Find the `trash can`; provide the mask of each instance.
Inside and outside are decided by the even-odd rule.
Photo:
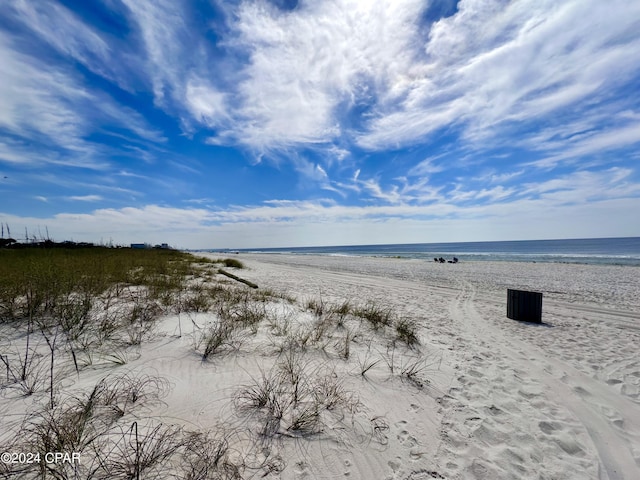
[[[542,293],[525,291],[519,290],[507,289],[507,317],[514,320],[542,323]]]

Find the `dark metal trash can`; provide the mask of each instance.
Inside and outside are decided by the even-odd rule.
[[[540,323],[542,322],[542,293],[508,289],[507,292],[507,317],[511,319],[516,320]]]

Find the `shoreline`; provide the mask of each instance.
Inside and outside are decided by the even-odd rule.
[[[264,262],[265,264],[319,269],[417,282],[429,286],[443,286],[456,287],[460,280],[470,281],[480,289],[495,295],[506,294],[506,288],[512,288],[542,292],[546,300],[556,300],[597,306],[614,310],[640,312],[640,270],[621,265],[607,265],[539,262],[475,261],[460,262],[456,264],[441,264],[426,260],[414,259],[399,259],[388,257],[350,257],[317,255],[257,254],[237,254],[240,260]]]
[[[185,252],[196,255],[201,254],[209,254],[221,256],[234,255],[258,256],[313,257],[363,258],[405,260],[414,260],[430,262],[435,258],[443,257],[447,260],[457,257],[461,263],[475,263],[494,262],[498,263],[553,264],[607,266],[640,268],[640,258],[625,256],[613,257],[607,256],[577,255],[547,255],[547,259],[542,258],[544,254],[497,255],[493,253],[481,254],[473,254],[453,252],[434,253],[435,257],[429,256],[394,255],[374,254],[323,253],[268,252],[264,251],[247,251],[185,250]],[[602,261],[585,261],[580,259],[602,259]],[[562,258],[574,259],[576,260],[562,260]]]

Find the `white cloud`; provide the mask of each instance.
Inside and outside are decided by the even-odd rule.
[[[177,91],[184,83],[184,67],[191,55],[195,55],[195,51],[188,52],[185,47],[186,40],[189,36],[188,28],[184,20],[185,14],[182,8],[182,3],[169,0],[122,0],[140,29],[147,55],[142,67],[150,78],[155,98],[160,105],[164,105],[166,101],[165,97],[180,96],[183,92]]]
[[[86,100],[86,94],[83,89],[78,87],[70,77],[54,69],[44,69],[30,57],[17,53],[14,49],[11,40],[0,30],[0,62],[3,66],[3,78],[0,84],[0,125],[16,135],[30,137],[37,135],[46,137],[53,142],[58,141],[73,148],[80,148],[85,144],[80,138],[85,129],[82,120],[76,115],[74,106]]]
[[[561,204],[573,202],[578,203],[587,203],[591,201],[628,196],[640,196],[640,184],[626,181],[632,176],[633,170],[625,168],[614,167],[603,171],[580,171],[539,182],[531,183],[524,183],[521,187],[519,194],[526,197],[552,199]]]
[[[536,0],[506,3],[497,1],[461,0],[458,14],[441,20],[434,25],[425,46],[426,57],[423,61],[420,76],[413,82],[402,86],[404,101],[380,112],[370,123],[370,130],[360,138],[360,143],[367,148],[379,148],[417,141],[441,128],[457,124],[463,126],[467,140],[476,142],[496,133],[495,128],[510,123],[526,123],[573,105],[586,112],[598,95],[607,95],[610,88],[617,86],[640,68],[640,39],[633,32],[640,14],[640,6],[623,1],[604,3],[596,1],[553,2]]]
[[[550,142],[539,146],[539,148],[554,149],[559,153],[552,154],[534,162],[531,164],[541,167],[552,167],[561,161],[569,159],[578,160],[583,157],[603,152],[613,151],[629,147],[640,143],[640,121],[634,121],[625,125],[617,126],[612,126],[606,130],[602,131],[589,131],[569,139],[565,139],[561,142]]]
[[[442,164],[436,164],[436,160],[440,158],[444,157],[445,153],[437,156],[424,159],[409,170],[408,174],[412,176],[427,176],[431,174],[440,172],[446,169]]]
[[[150,126],[148,121],[138,112],[132,108],[117,104],[110,98],[105,95],[95,94],[93,100],[98,106],[95,112],[96,120],[101,120],[105,123],[115,124],[116,126],[125,128],[136,135],[131,139],[126,139],[132,142],[139,141],[144,141],[151,142],[152,145],[165,143],[167,139],[162,132],[157,129]]]
[[[103,200],[103,197],[102,197],[98,195],[86,195],[82,196],[72,196],[66,197],[68,200],[84,202],[95,202]]]
[[[295,10],[284,12],[266,2],[244,2],[240,4],[230,24],[234,37],[225,43],[239,52],[248,54],[249,62],[238,76],[241,80],[234,91],[234,119],[220,135],[219,142],[232,141],[243,143],[258,151],[304,144],[328,144],[344,133],[341,115],[359,102],[373,100],[379,90],[384,93],[391,78],[405,75],[411,64],[412,50],[410,43],[418,32],[417,18],[425,4],[419,0],[405,1],[354,2],[345,0],[332,0],[323,2],[301,2]],[[207,90],[192,91],[189,96],[190,106],[211,105],[210,94]],[[192,108],[192,113],[202,121],[202,108]],[[345,156],[344,148],[337,152],[338,159]]]
[[[473,182],[485,185],[499,185],[504,186],[505,184],[512,183],[512,180],[522,176],[527,172],[523,169],[512,171],[507,170],[499,174],[497,169],[492,168],[487,171],[473,176]]]
[[[242,144],[259,154],[301,146],[322,147],[328,154],[325,163],[345,159],[353,142],[367,149],[393,148],[424,142],[443,128],[461,128],[467,142],[476,147],[506,125],[525,124],[571,106],[588,112],[598,95],[624,83],[640,66],[640,41],[634,33],[634,19],[640,15],[640,6],[622,0],[606,3],[590,0],[559,3],[550,0],[509,2],[498,0],[460,0],[456,13],[429,26],[419,24],[426,2],[414,0],[300,2],[294,10],[282,10],[267,2],[247,0],[235,6],[219,5],[228,15],[226,28],[217,45],[230,56],[216,57],[194,26],[194,19],[182,3],[169,1],[124,0],[127,15],[138,26],[145,57],[140,60],[134,44],[124,56],[113,50],[115,39],[91,28],[64,7],[50,3],[16,2],[13,11],[38,35],[62,53],[76,59],[95,72],[126,86],[127,80],[117,65],[136,57],[140,72],[151,83],[156,101],[165,110],[182,117],[184,128],[193,133],[193,122],[216,131],[206,142],[213,144]],[[152,143],[164,141],[160,133],[150,130],[136,112],[110,109],[103,113]],[[63,114],[76,111],[68,105],[55,105],[48,121],[59,120],[56,126],[69,129],[78,121]],[[435,173],[425,162],[414,169],[415,174]],[[17,78],[8,85],[22,85]]]
[[[16,43],[0,30],[0,62],[3,66],[3,77],[0,83],[0,128],[4,128],[13,135],[0,144],[0,159],[13,163],[30,164],[52,164],[102,169],[107,167],[105,146],[86,139],[89,135],[103,128],[124,128],[134,133],[138,138],[159,144],[166,139],[157,131],[149,127],[148,123],[138,112],[118,104],[104,93],[91,91],[84,86],[82,80],[75,74],[63,68],[46,65],[38,58],[18,52]],[[36,154],[37,149],[43,150]]]
[[[215,212],[202,209],[179,209],[152,205],[143,208],[103,209],[87,214],[59,214],[49,218],[23,217],[0,213],[0,218],[15,228],[33,230],[45,224],[55,240],[97,241],[101,238],[110,238],[120,244],[144,241],[155,243],[167,242],[179,248],[217,248],[228,247],[243,248],[279,246],[330,245],[515,239],[556,238],[581,238],[601,236],[603,232],[615,236],[632,236],[638,233],[628,220],[630,211],[636,211],[640,206],[639,198],[621,197],[592,202],[560,204],[556,198],[528,199],[479,207],[458,207],[448,204],[424,207],[406,206],[371,207],[350,207],[309,202],[295,202],[239,209],[227,212]]]
[[[517,190],[513,188],[505,188],[501,185],[488,189],[483,189],[475,195],[475,199],[488,199],[495,202],[509,197],[513,195]]]
[[[49,46],[81,63],[94,72],[113,80],[115,77],[113,73],[108,71],[111,66],[116,64],[111,57],[111,48],[108,42],[74,15],[71,11],[64,7],[51,1],[45,0],[34,2],[23,0],[14,0],[7,5],[14,18],[21,22],[37,35]]]
[[[26,162],[26,160],[29,156],[29,152],[20,152],[21,149],[24,149],[24,146],[17,144],[13,142],[9,144],[8,143],[0,142],[0,161],[4,161],[9,163],[13,163],[17,164]]]
[[[225,94],[219,91],[213,87],[200,81],[193,80],[189,82],[186,87],[186,104],[191,114],[199,121],[211,127],[215,127],[227,118],[227,110]]]
[[[386,191],[371,180],[363,186],[382,202],[364,206],[340,204],[330,199],[297,201],[287,200],[271,200],[260,205],[234,206],[225,209],[203,208],[180,208],[156,205],[115,209],[97,209],[89,213],[60,213],[48,218],[32,218],[0,213],[0,218],[19,229],[46,225],[56,238],[94,241],[108,236],[121,243],[147,241],[154,243],[167,242],[184,247],[243,247],[361,243],[393,243],[419,241],[459,241],[488,239],[602,236],[603,231],[612,236],[637,235],[637,226],[628,220],[630,213],[640,209],[640,184],[634,178],[632,169],[614,168],[598,171],[581,171],[541,182],[523,183],[517,191],[500,186],[475,190],[465,189],[462,185],[450,192],[432,191],[430,200],[422,203],[414,201],[428,190],[428,184],[407,184],[405,179],[399,179],[398,184]],[[75,200],[94,200],[90,195]],[[325,232],[317,237],[313,232]]]

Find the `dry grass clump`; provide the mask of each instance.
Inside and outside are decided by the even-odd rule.
[[[328,347],[333,346],[337,354],[345,360],[349,358],[350,344],[356,337],[355,330],[346,327],[347,316],[351,313],[351,305],[347,302],[337,303],[327,302],[321,298],[311,298],[304,301],[302,308],[311,314],[312,318],[301,320],[298,315],[293,315],[289,312],[270,317],[270,324],[272,332],[279,337],[284,337],[280,343],[274,342],[278,353],[291,349],[305,350],[314,347],[326,353]],[[297,322],[291,321],[293,316],[298,316]]]
[[[194,282],[193,283],[180,292],[177,299],[174,299],[174,304],[177,308],[178,313],[183,312],[205,312],[212,306],[213,300],[211,292],[206,283],[202,281]]]
[[[324,318],[329,319],[337,325],[342,326],[346,316],[354,312],[354,310],[349,301],[343,301],[339,303],[327,302],[321,297],[319,298],[310,298],[305,301],[304,308],[312,313],[316,318],[320,319]]]
[[[340,327],[344,326],[345,319],[348,315],[352,313],[353,309],[349,301],[344,300],[342,303],[331,305],[331,311],[332,315],[336,317],[336,325]]]
[[[123,427],[118,422],[135,410],[152,405],[168,393],[168,383],[161,378],[147,375],[135,376],[126,373],[119,375],[106,377],[97,383],[89,393],[64,397],[51,405],[27,416],[18,429],[11,445],[2,445],[0,451],[25,451],[40,455],[41,463],[7,466],[7,473],[18,476],[38,473],[44,477],[48,473],[53,478],[76,478],[76,468],[85,469],[83,478],[89,478],[99,469],[101,464],[112,452],[103,450],[108,438]],[[47,452],[75,452],[83,455],[84,463],[74,465],[67,463],[48,463],[44,461]],[[96,459],[91,463],[88,459]]]
[[[26,346],[24,350],[19,349],[15,347],[7,353],[0,354],[0,361],[4,371],[0,371],[0,390],[8,388],[17,388],[23,395],[28,396],[42,389],[46,388],[46,381],[49,374],[48,369],[47,360],[42,354],[38,353],[36,348],[32,346]]]
[[[192,432],[178,426],[153,423],[140,423],[136,421],[118,431],[114,430],[103,442],[97,454],[97,459],[94,471],[98,478],[119,478],[126,479],[149,478],[181,478],[187,480],[205,479],[224,480],[238,480],[243,478],[243,471],[247,469],[242,457],[236,454],[231,443],[231,436],[223,430],[214,433],[206,432]]]
[[[279,292],[275,290],[268,288],[261,288],[253,293],[253,297],[255,301],[269,302],[274,301],[278,301],[283,300],[290,304],[295,304],[296,302],[295,298],[283,292]]]
[[[360,408],[360,402],[355,393],[346,390],[335,371],[324,365],[317,365],[307,359],[303,352],[292,349],[285,353],[279,362],[268,373],[263,371],[261,377],[239,391],[236,397],[236,406],[240,412],[246,412],[252,414],[257,426],[257,434],[270,438],[277,435],[292,436],[306,436],[318,433],[325,429],[325,417],[328,412],[339,411],[341,415],[347,412],[355,413]]]
[[[307,300],[305,304],[305,308],[313,313],[316,317],[321,318],[327,311],[327,307],[324,302],[322,298],[318,299],[311,298]]]
[[[392,325],[394,318],[393,308],[384,306],[372,301],[369,301],[364,305],[353,309],[352,312],[354,316],[362,318],[368,321],[374,330],[377,331],[385,327]]]
[[[411,347],[415,346],[419,344],[419,340],[417,334],[417,325],[415,321],[408,319],[400,319],[395,322],[395,331],[396,339],[403,342],[408,346]]]
[[[349,301],[328,302],[321,298],[310,298],[303,301],[302,308],[313,317],[309,320],[297,318],[298,322],[293,322],[290,315],[284,313],[277,316],[270,316],[269,321],[272,333],[278,338],[272,339],[272,343],[276,348],[277,354],[290,349],[306,350],[310,348],[316,348],[325,353],[332,352],[347,362],[350,358],[353,345],[364,340],[368,336],[360,327],[364,319],[380,340],[393,343],[400,342],[413,349],[419,345],[418,324],[412,319],[399,317],[392,308],[372,299],[356,307]]]
[[[0,464],[0,477],[5,478],[89,478],[106,479],[167,478],[232,480],[243,478],[243,471],[249,468],[238,450],[233,447],[232,432],[221,426],[215,433],[189,431],[180,426],[140,419],[140,413],[162,399],[168,392],[168,383],[158,376],[125,374],[102,378],[88,393],[65,397],[52,408],[46,408],[29,415],[15,431],[12,440],[0,446],[0,451],[22,451],[37,454],[42,461],[28,464]],[[79,462],[51,463],[44,461],[47,452],[72,452],[80,455]],[[252,468],[274,469],[277,464],[266,457],[262,463]]]
[[[181,478],[185,480],[199,480],[203,479],[226,480],[242,479],[242,472],[244,465],[237,461],[238,455],[233,455],[230,436],[223,427],[214,433],[204,432],[190,432],[185,435],[182,468],[183,474]]]
[[[362,358],[358,357],[358,363],[360,375],[363,377],[366,377],[367,373],[382,361],[382,358],[373,358],[369,349]]]
[[[251,296],[245,295],[232,302],[220,304],[218,308],[218,313],[221,317],[244,327],[254,328],[263,320],[267,317],[267,311],[263,302],[255,302]]]
[[[221,318],[203,331],[195,340],[195,349],[202,354],[202,360],[206,360],[210,357],[226,348],[231,349],[236,349],[238,345],[238,325],[227,319]]]
[[[200,352],[204,360],[225,349],[238,349],[246,333],[257,334],[260,325],[268,316],[267,306],[264,302],[254,299],[252,295],[246,291],[240,291],[224,288],[216,290],[216,297],[211,308],[216,315],[216,321],[197,334],[195,341],[196,350]]]
[[[133,421],[131,426],[119,432],[112,432],[105,440],[103,448],[109,452],[100,463],[99,472],[112,478],[132,479],[145,478],[161,478],[172,465],[172,460],[183,446],[182,429],[176,426],[160,424],[143,425],[140,429],[137,421]]]

